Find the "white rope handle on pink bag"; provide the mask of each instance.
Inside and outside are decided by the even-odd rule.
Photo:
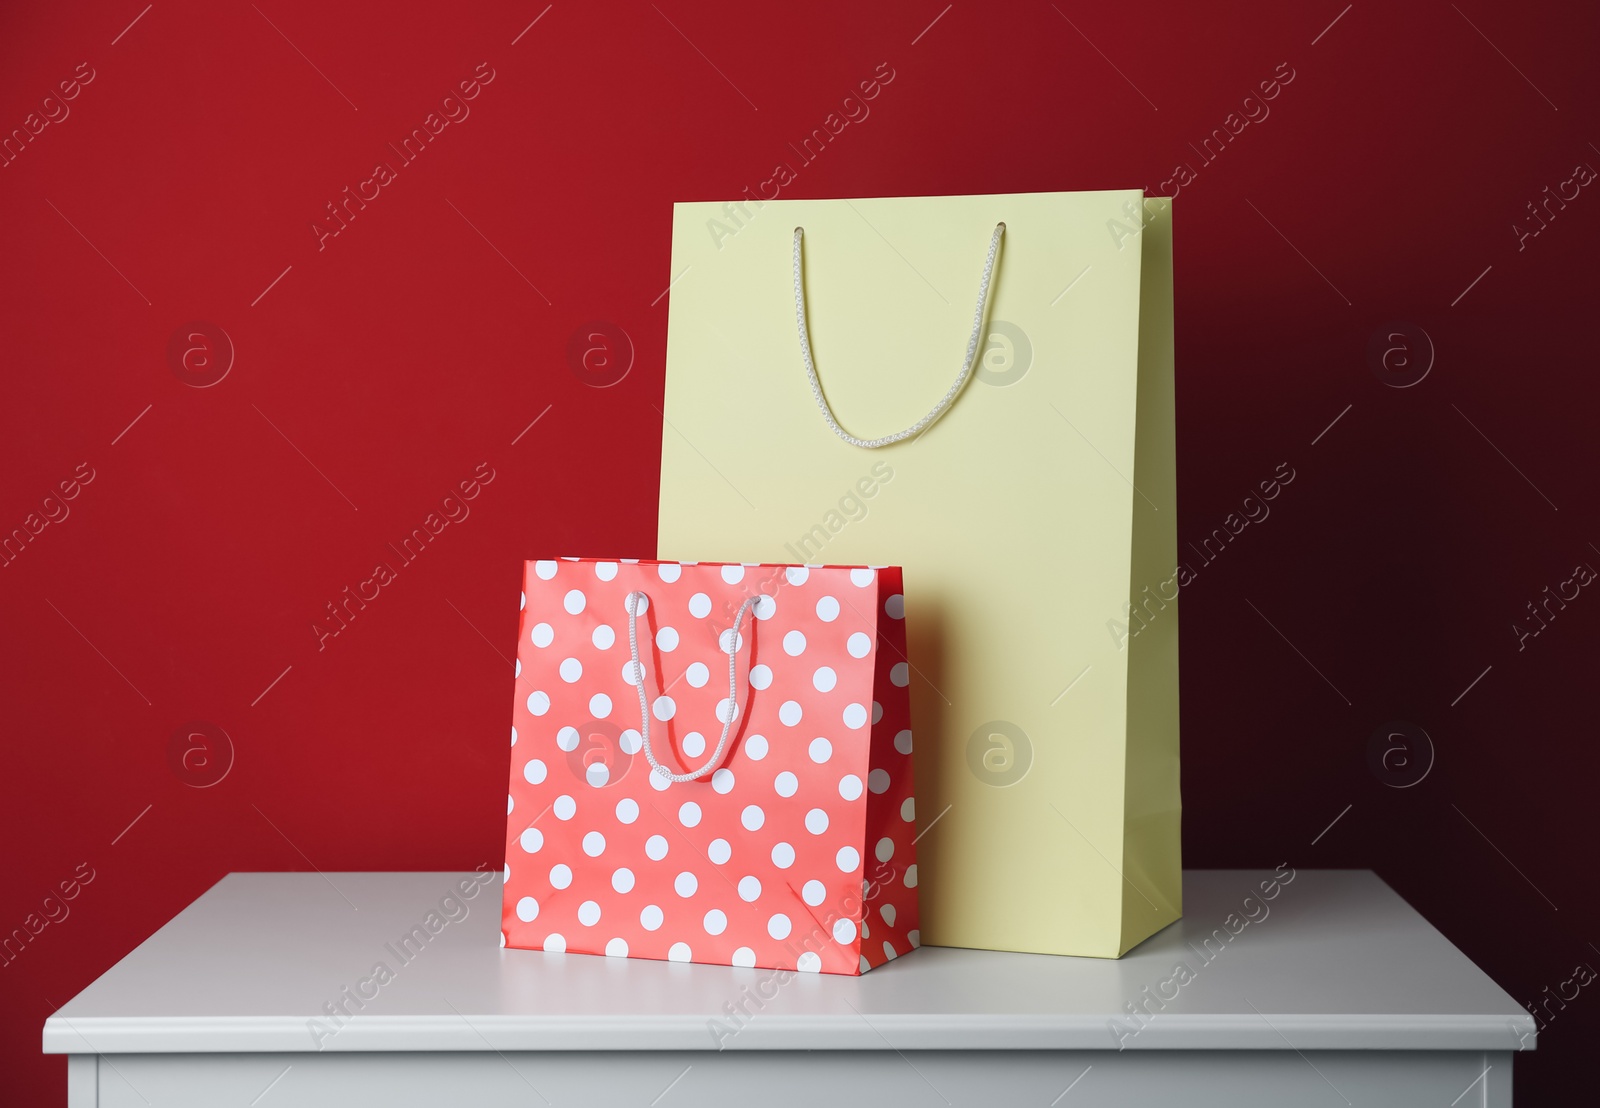
[[[643,751],[654,773],[660,774],[671,782],[685,782],[699,779],[713,770],[723,757],[737,713],[736,686],[736,659],[738,648],[739,631],[746,613],[764,597],[748,597],[741,606],[730,631],[726,636],[729,680],[728,711],[718,743],[710,758],[699,769],[683,774],[675,774],[659,763],[653,752],[650,734],[650,712],[645,689],[645,676],[639,653],[636,626],[641,601],[648,604],[648,597],[641,591],[632,591],[626,598],[631,671],[638,691],[641,715],[641,731]]]

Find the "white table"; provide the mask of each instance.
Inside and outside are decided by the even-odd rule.
[[[1212,870],[1185,874],[1186,917],[1116,962],[926,947],[859,978],[503,950],[498,946],[499,880],[491,878],[428,937],[426,919],[469,873],[238,873],[225,878],[45,1022],[44,1051],[69,1055],[69,1104],[74,1108],[139,1106],[604,1105],[915,1106],[1283,1105],[1510,1106],[1513,1052],[1534,1046],[1534,1020],[1370,871],[1302,871],[1264,903],[1257,890],[1266,873]],[[399,938],[421,924],[424,936],[402,951]],[[342,1002],[351,1018],[334,1020],[323,1006]],[[1135,1021],[1127,1003],[1143,1003],[1153,1016]],[[386,983],[371,975],[380,961],[391,973]],[[752,1016],[728,1015],[741,1002]]]

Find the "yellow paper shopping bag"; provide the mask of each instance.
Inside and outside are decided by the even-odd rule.
[[[1171,281],[1171,202],[1128,191],[677,205],[674,215],[658,556],[776,562],[902,564],[910,643],[895,678],[911,687],[919,867],[924,943],[1115,958],[1181,914],[1175,477]],[[829,721],[804,721],[825,737]]]

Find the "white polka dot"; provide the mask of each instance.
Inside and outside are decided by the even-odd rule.
[[[822,960],[816,952],[810,951],[803,951],[796,960],[796,969],[802,972],[815,973],[821,972]]]
[[[894,745],[897,751],[904,755],[911,755],[913,748],[913,735],[911,730],[905,729],[898,732],[894,739]]]
[[[586,604],[586,596],[580,589],[568,590],[563,599],[563,607],[570,614],[577,615],[584,611]]]
[[[837,673],[830,667],[824,666],[818,668],[813,675],[813,685],[820,692],[831,692],[837,683]]]
[[[606,841],[604,835],[596,830],[586,833],[582,841],[582,848],[585,854],[591,857],[597,857],[605,851]]]
[[[853,585],[860,587],[866,587],[872,584],[876,575],[874,570],[870,568],[855,568],[850,570],[850,579]]]
[[[714,713],[719,722],[729,723],[739,715],[739,707],[736,701],[726,698],[721,698],[718,702]]]
[[[537,647],[543,648],[549,646],[554,640],[554,631],[550,624],[543,622],[535,624],[530,633],[530,641]]]
[[[503,867],[503,877],[502,884],[504,885],[509,883],[511,874],[511,868],[508,860]]]
[[[857,729],[865,726],[868,716],[867,710],[860,703],[850,703],[843,711],[842,718],[846,728]]]
[[[788,583],[795,586],[799,586],[805,584],[809,575],[809,571],[807,567],[803,566],[794,566],[785,568],[785,576]]]
[[[682,566],[677,563],[664,563],[657,566],[657,572],[660,580],[666,583],[676,583],[681,576]]]
[[[774,788],[778,795],[785,798],[792,797],[797,792],[799,782],[795,774],[789,771],[783,771],[778,774],[774,780]]]
[[[750,947],[738,947],[731,957],[731,964],[736,967],[743,968],[753,968],[756,964],[756,954]]]
[[[511,744],[514,748],[518,739],[518,733],[516,728],[514,725],[511,729]]]
[[[570,657],[563,660],[560,664],[559,673],[563,681],[573,684],[581,678],[583,671],[582,663],[577,659]]]
[[[652,789],[656,791],[664,791],[671,787],[672,783],[669,777],[662,773],[652,770],[647,776],[649,782]]]
[[[856,849],[850,846],[845,846],[839,850],[836,856],[836,863],[841,872],[852,873],[860,866],[860,854]]]
[[[824,622],[831,622],[838,618],[840,610],[840,605],[837,599],[830,595],[821,597],[816,604],[816,616]]]
[[[862,795],[862,780],[854,774],[847,774],[839,780],[839,792],[841,797],[847,801],[854,801]]]
[[[904,594],[896,593],[887,598],[884,605],[886,614],[892,619],[899,620],[904,618]]]
[[[890,837],[882,837],[877,843],[875,849],[875,855],[880,862],[886,862],[893,856],[895,849],[895,843]]]
[[[785,842],[776,843],[771,852],[771,860],[778,869],[788,869],[795,863],[796,853],[793,847]]]
[[[769,744],[764,736],[757,734],[746,737],[743,748],[745,753],[752,761],[759,761],[765,758],[769,749]]]
[[[683,826],[693,828],[701,822],[702,814],[700,806],[696,802],[690,801],[680,805],[678,817]]]
[[[537,828],[531,827],[524,830],[519,837],[519,843],[523,851],[529,853],[536,853],[542,848],[544,840],[543,833]]]
[[[777,607],[775,599],[767,595],[761,595],[752,609],[756,619],[764,621],[770,619],[776,613]]]
[[[611,881],[613,889],[617,892],[625,894],[631,891],[635,884],[635,877],[632,871],[624,866],[614,871]]]
[[[747,902],[752,902],[759,898],[762,888],[760,880],[754,876],[744,876],[738,883],[737,889],[741,899]]]
[[[539,905],[535,897],[525,896],[518,900],[515,910],[518,918],[524,922],[530,922],[538,917]]]
[[[771,669],[764,664],[759,664],[751,668],[749,676],[750,686],[758,691],[767,689],[771,685],[773,677]]]
[[[897,912],[893,904],[884,904],[879,907],[879,912],[887,926],[893,927],[897,916]]]
[[[688,609],[691,615],[696,618],[704,618],[709,615],[712,607],[711,601],[707,594],[698,591],[690,598]]]
[[[651,706],[652,715],[659,721],[664,722],[672,719],[676,711],[676,703],[672,697],[664,695],[657,698]]]
[[[642,747],[642,737],[639,731],[630,728],[622,731],[619,740],[619,748],[624,753],[631,756],[638,753]]]
[[[918,881],[918,866],[914,863],[907,867],[903,877],[904,883],[907,888],[916,888]]]
[[[664,921],[664,913],[660,907],[650,903],[642,909],[640,915],[640,924],[647,931],[656,931],[661,927]]]
[[[900,811],[902,820],[906,822],[915,822],[915,802],[913,797],[909,797],[902,803]]]
[[[523,771],[523,776],[528,783],[536,785],[542,783],[547,777],[547,766],[541,759],[531,759],[524,764]]]
[[[709,668],[701,662],[693,662],[686,669],[684,673],[685,679],[690,686],[696,688],[703,688],[709,680]]]
[[[579,743],[581,736],[578,730],[571,726],[563,726],[558,730],[556,738],[557,745],[562,750],[568,752],[575,750]]]
[[[748,830],[753,831],[758,830],[764,825],[765,817],[763,809],[757,805],[747,805],[741,813],[741,823]]]
[[[871,722],[875,725],[882,719],[883,713],[883,708],[881,703],[874,701],[872,709]]]
[[[564,953],[566,950],[566,940],[560,933],[552,933],[545,938],[543,945],[543,951],[551,953]]]
[[[681,898],[688,898],[694,895],[698,887],[698,881],[694,874],[688,871],[678,873],[674,881],[674,890]]]
[[[796,726],[802,718],[803,713],[800,704],[792,700],[784,702],[780,707],[779,714],[780,721],[787,726]]]
[[[563,890],[570,886],[573,878],[572,870],[566,864],[555,864],[549,872],[549,880],[552,887],[558,890]]]
[[[641,677],[647,676],[648,672],[643,661],[636,662],[630,659],[622,664],[620,673],[624,682],[632,687],[639,684]]]
[[[714,772],[711,779],[712,788],[718,793],[725,795],[735,787],[735,775],[729,769],[723,768]]]
[[[576,813],[576,803],[570,795],[562,794],[556,798],[552,805],[552,810],[558,819],[565,821],[571,819]]]
[[[680,744],[684,754],[691,758],[699,758],[706,750],[706,741],[703,735],[696,731],[691,731],[684,736]]]
[[[669,948],[668,955],[669,961],[678,962],[688,962],[692,960],[692,952],[688,944],[681,942],[676,942]]]
[[[802,897],[807,905],[814,907],[821,906],[826,896],[826,889],[822,882],[813,879],[806,881],[802,888]]]
[[[788,937],[792,929],[792,925],[788,916],[782,913],[777,913],[769,918],[767,930],[769,935],[776,940],[781,940]]]
[[[544,580],[551,580],[555,575],[559,564],[553,560],[540,560],[535,562],[535,572],[539,579]]]
[[[832,743],[824,737],[819,737],[812,740],[808,748],[808,754],[811,760],[818,764],[826,763],[832,756]]]
[[[912,949],[917,949],[921,945],[919,929],[913,929],[907,933],[908,942]]]
[[[599,921],[601,914],[600,906],[593,900],[583,901],[579,908],[577,914],[580,923],[586,926],[592,926]]]
[[[533,691],[528,697],[526,703],[527,710],[534,716],[542,716],[549,710],[551,702],[548,694],[542,691]]]
[[[596,719],[604,719],[608,717],[612,709],[612,702],[610,697],[603,693],[597,693],[589,700],[589,709],[592,716]]]
[[[514,797],[508,794],[507,816],[514,810],[515,804]]]
[[[720,571],[722,579],[725,583],[731,584],[735,584],[743,580],[746,571],[742,565],[723,565]]]
[[[647,857],[654,861],[659,861],[665,858],[668,852],[669,846],[668,840],[662,835],[657,834],[649,837],[646,842],[645,849]]]
[[[616,634],[610,626],[602,624],[596,627],[591,635],[591,641],[594,647],[601,650],[608,650],[615,644]]]
[[[727,918],[721,910],[713,909],[705,914],[703,921],[704,928],[709,935],[720,935],[727,927]]]
[[[806,645],[806,637],[800,630],[792,630],[786,633],[782,641],[782,646],[785,653],[791,656],[797,656],[804,652]]]
[[[636,617],[643,617],[650,607],[649,597],[641,592],[631,592],[623,598],[623,607],[624,613],[632,612]]]
[[[680,640],[679,634],[673,627],[661,627],[655,634],[655,646],[664,653],[669,653],[676,649]]]
[[[629,947],[627,941],[620,937],[615,937],[607,941],[605,949],[606,956],[611,957],[626,958],[629,952]]]
[[[871,770],[868,776],[868,789],[875,794],[883,794],[889,787],[891,780],[887,771],[881,768]]]
[[[851,919],[841,918],[834,923],[833,934],[835,941],[846,946],[855,941],[857,934],[857,927]]]
[[[616,817],[622,824],[631,824],[636,821],[640,813],[640,809],[636,801],[630,798],[624,798],[617,803],[615,810]]]
[[[909,668],[907,662],[899,662],[892,667],[890,673],[890,680],[897,687],[906,687],[909,683]]]
[[[812,835],[820,835],[826,832],[829,825],[829,818],[825,810],[818,808],[812,808],[805,817],[805,827]]]
[[[846,644],[848,653],[854,658],[860,659],[865,657],[871,652],[872,641],[869,636],[861,632],[855,632],[850,635]]]
[[[731,653],[737,653],[743,649],[744,643],[743,635],[730,628],[721,632],[718,640],[719,648],[724,655]]]
[[[522,668],[522,662],[519,656],[514,663],[514,677],[520,679]]]

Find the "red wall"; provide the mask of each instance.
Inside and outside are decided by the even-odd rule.
[[[671,201],[739,195],[883,62],[894,81],[783,194],[796,197],[1147,187],[1156,192],[1187,162],[1177,204],[1181,540],[1198,543],[1284,462],[1296,478],[1185,590],[1183,672],[1187,861],[1194,866],[1374,867],[1520,1000],[1534,1002],[1600,956],[1594,931],[1591,708],[1600,602],[1584,587],[1536,637],[1524,606],[1600,559],[1595,492],[1593,269],[1600,187],[1585,187],[1535,235],[1525,207],[1600,158],[1593,56],[1600,17],[1589,4],[1531,3],[1128,5],[1060,3],[734,4],[329,5],[290,1],[7,6],[0,18],[0,129],[55,115],[0,171],[4,372],[0,422],[0,531],[56,516],[0,570],[4,737],[0,930],[22,925],[75,872],[94,875],[1,974],[4,1090],[14,1103],[62,1102],[65,1062],[37,1053],[43,1019],[230,869],[464,869],[499,858],[519,559],[541,553],[653,554]],[[1600,1026],[1600,985],[1555,1010],[1537,1053],[1516,1060],[1521,1104],[1579,1078],[1579,1044]],[[313,223],[464,81],[478,80],[468,110],[320,245]],[[318,641],[318,618],[475,473],[479,495],[340,632]],[[633,348],[631,372],[608,388],[575,369],[570,340],[589,321],[612,324]],[[1434,760],[1420,783],[1380,747],[1370,769],[1369,735],[1396,719],[1426,729]],[[1408,388],[1384,346],[1433,347],[1431,371]],[[1257,115],[1208,163],[1190,146],[1246,111]],[[196,720],[215,728],[211,766],[180,745]],[[1271,101],[1245,101],[1277,72],[1284,83]]]

